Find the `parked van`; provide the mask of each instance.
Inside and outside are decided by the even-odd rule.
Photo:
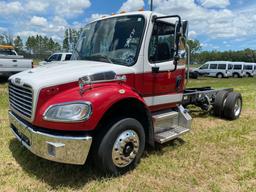
[[[231,77],[232,75],[232,70],[231,72],[233,65],[230,63],[232,62],[224,61],[211,61],[207,62],[203,65],[198,68],[194,69],[193,71],[198,73],[201,74],[207,74],[207,76],[221,78],[227,77]]]
[[[254,69],[255,65],[252,63],[244,63],[244,73],[246,77],[253,77],[254,75]]]
[[[232,74],[233,77],[238,78],[240,77],[241,78],[245,76],[244,69],[244,64],[246,63],[242,62],[230,62],[232,63],[229,63],[233,65]]]

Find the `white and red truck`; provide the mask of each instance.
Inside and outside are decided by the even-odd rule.
[[[212,110],[215,115],[233,120],[239,118],[242,107],[242,96],[230,89],[215,90],[209,87],[185,89],[185,69],[188,64],[189,49],[186,45],[188,22],[182,21],[178,15],[165,16],[149,11],[143,11],[114,15],[99,19],[85,26],[80,39],[73,54],[72,61],[38,67],[9,77],[9,98],[10,104],[9,117],[12,131],[18,140],[28,149],[37,156],[53,161],[70,164],[84,164],[88,156],[93,157],[95,164],[105,172],[116,175],[124,173],[133,168],[137,165],[146,146],[153,146],[157,143],[161,144],[174,139],[189,131],[191,127],[191,117],[188,110],[183,107],[191,104],[199,106],[204,110]]]

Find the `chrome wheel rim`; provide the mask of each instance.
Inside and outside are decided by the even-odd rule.
[[[236,117],[239,116],[240,112],[241,112],[241,108],[242,104],[241,103],[241,99],[237,99],[236,104],[235,102],[234,113]]]
[[[135,131],[131,130],[127,130],[123,132],[117,137],[117,138],[113,146],[112,153],[112,159],[115,166],[120,167],[120,168],[125,167],[132,163],[132,162],[136,157],[137,152],[138,154],[139,146],[140,142],[138,134]]]

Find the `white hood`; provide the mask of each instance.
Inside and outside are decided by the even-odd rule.
[[[101,72],[113,71],[117,74],[128,74],[135,73],[134,69],[130,67],[122,66],[108,63],[91,61],[79,61],[73,61],[59,62],[59,63],[47,65],[42,66],[19,73],[10,77],[10,79],[14,84],[16,78],[20,78],[20,83],[21,85],[25,83],[33,87],[34,91],[46,87],[63,84],[76,81],[81,77]]]

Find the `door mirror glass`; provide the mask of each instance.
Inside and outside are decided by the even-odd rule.
[[[182,25],[181,29],[182,31],[181,32],[183,36],[187,38],[188,36],[188,21],[182,21]]]

